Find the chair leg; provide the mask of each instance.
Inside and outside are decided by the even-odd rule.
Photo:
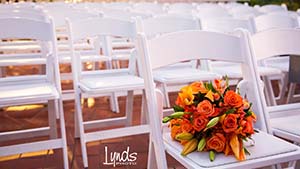
[[[118,113],[120,112],[119,108],[118,99],[116,95],[116,93],[112,93],[110,97],[110,106],[112,111]]]
[[[57,132],[56,117],[55,107],[56,103],[55,105],[55,100],[49,100],[48,103],[48,120],[50,128],[50,138],[53,139],[57,138]]]
[[[127,126],[128,126],[132,125],[132,121],[133,107],[133,103],[134,91],[132,90],[127,92],[126,106],[126,110]]]
[[[157,168],[162,169],[167,168],[167,166],[165,150],[163,143],[163,140],[162,139],[158,139],[158,138],[162,138],[162,136],[158,136],[158,134],[161,135],[163,134],[159,132],[160,133],[152,133],[150,134],[155,134],[152,138],[153,143],[152,143],[154,147],[155,157],[157,165]],[[151,141],[150,139],[149,141]],[[156,138],[153,138],[154,137]]]
[[[120,69],[121,68],[120,61],[118,60],[114,61],[117,62],[115,64],[117,65],[115,65],[117,69]]]
[[[151,114],[151,118],[150,116],[150,113],[147,114],[149,121],[149,123],[151,127],[150,132],[150,137],[149,144],[152,144],[153,147],[153,151],[152,148],[150,150],[153,152],[154,151],[156,161],[157,167],[157,168],[161,169],[165,169],[167,168],[167,164],[166,159],[165,149],[162,137],[162,132],[154,132],[157,131],[161,131],[160,118],[159,114]],[[155,157],[154,156],[154,155],[148,154],[152,156],[151,158]],[[158,111],[153,111],[156,112]]]
[[[145,124],[150,122],[149,121],[147,118],[148,117],[147,114],[147,110],[148,110],[146,102],[146,97],[144,89],[142,92],[142,98],[141,113],[141,124]]]
[[[79,128],[80,139],[82,155],[84,167],[86,168],[88,167],[87,152],[86,146],[86,142],[84,138],[84,127],[83,123],[82,110],[80,102],[81,96],[77,88],[77,91],[75,91],[75,109],[77,120],[78,130]]]
[[[167,86],[164,82],[162,85],[162,88],[164,96],[165,104],[164,105],[169,108],[170,107],[169,94],[168,96]]]
[[[1,67],[0,70],[0,77],[5,77],[6,75],[6,68],[5,67]]]
[[[63,155],[64,165],[64,169],[68,169],[69,168],[68,153],[67,146],[66,131],[65,127],[64,112],[62,108],[59,112],[60,123],[61,133],[62,140],[63,146]],[[59,103],[62,99],[59,99],[61,100],[58,100]]]
[[[59,115],[60,117],[59,113],[62,112],[63,112],[63,100],[61,99],[59,100],[55,100],[55,105],[56,119],[59,119]]]
[[[278,99],[280,103],[282,103],[286,92],[287,91],[288,79],[288,75],[287,73],[283,73],[282,83],[280,87],[280,91],[278,97],[280,99]]]
[[[292,161],[288,163],[288,167],[291,168],[295,169],[296,167],[297,161]]]
[[[294,83],[290,83],[289,90],[287,98],[287,102],[285,103],[290,103],[292,101],[294,93],[295,93],[296,84]]]
[[[56,119],[59,119],[59,110],[60,112],[58,100],[55,100],[55,109],[56,115]]]
[[[74,114],[74,137],[76,138],[80,138],[79,125],[78,119],[77,116],[77,111],[75,107]]]
[[[277,104],[275,98],[271,82],[269,78],[267,77],[263,77],[263,80],[265,84],[266,97],[269,97],[267,98],[269,101],[270,106],[273,106]]]
[[[150,140],[152,140],[150,135],[149,144],[149,150],[148,155],[147,168],[150,169],[157,169],[157,164],[155,158],[155,152],[153,142]]]

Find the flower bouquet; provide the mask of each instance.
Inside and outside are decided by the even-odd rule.
[[[171,129],[171,136],[174,140],[178,141],[183,145],[183,149],[181,153],[184,156],[196,150],[199,151],[209,151],[209,157],[212,162],[215,158],[215,153],[223,153],[226,155],[234,155],[238,161],[245,160],[246,156],[245,154],[249,153],[243,145],[243,140],[251,139],[251,136],[255,131],[252,123],[256,121],[256,117],[251,108],[251,103],[241,97],[240,94],[232,90],[230,90],[227,79],[219,79],[209,83],[195,82],[182,88],[180,93],[178,95],[175,106],[173,107],[175,112],[169,116],[164,117],[163,123],[169,122],[169,126]]]

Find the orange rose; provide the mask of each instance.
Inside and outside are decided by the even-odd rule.
[[[209,138],[206,144],[207,148],[211,150],[214,150],[218,152],[222,152],[224,150],[226,143],[226,139],[223,134],[219,133],[214,134],[211,138]]]
[[[200,116],[196,117],[193,121],[193,127],[196,131],[200,132],[199,131],[203,130],[206,126],[208,122],[208,119],[204,116]]]
[[[194,131],[193,126],[189,121],[190,120],[184,120],[184,121],[181,125],[181,130],[184,131],[182,132],[193,133],[193,129]]]
[[[234,114],[230,114],[226,115],[226,116],[223,121],[222,127],[225,132],[227,133],[234,132],[238,127],[237,119],[238,115]]]
[[[247,117],[246,120],[242,120],[241,122],[242,132],[248,134],[254,134],[253,124],[252,120],[253,121],[251,117]]]
[[[210,116],[214,115],[214,108],[210,101],[206,100],[204,100],[198,104],[197,109],[198,113],[202,115],[205,115],[207,117],[212,117]]]
[[[190,88],[191,87],[194,94],[197,94],[198,92],[202,93],[206,93],[207,91],[207,90],[202,82],[192,82],[194,83],[190,84]]]
[[[243,101],[242,97],[233,91],[232,90],[228,90],[230,91],[227,91],[224,97],[224,103],[227,105],[237,108],[241,107],[243,105]]]

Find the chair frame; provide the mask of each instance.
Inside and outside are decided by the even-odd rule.
[[[61,90],[59,72],[56,43],[53,23],[51,19],[48,21],[40,21],[23,18],[1,18],[0,20],[1,28],[0,37],[6,39],[34,39],[41,42],[41,54],[46,55],[41,58],[36,54],[36,64],[46,65],[46,71],[45,75],[39,75],[14,77],[0,78],[1,83],[0,87],[4,88],[8,87],[11,90],[17,90],[22,89],[26,86],[29,86],[34,89],[37,89],[48,84],[51,91],[47,94],[40,93],[21,95],[24,93],[18,93],[14,96],[5,99],[1,99],[0,107],[38,103],[48,103],[48,109],[49,127],[45,127],[16,131],[4,132],[0,134],[1,138],[1,141],[49,135],[49,140],[39,141],[35,141],[27,143],[5,146],[0,147],[0,156],[5,156],[9,155],[42,150],[62,148],[64,164],[64,168],[68,169],[68,159],[64,115],[62,107],[58,110],[56,106],[57,102],[62,104],[60,90]],[[31,58],[32,61],[21,60],[20,62],[16,61],[24,56],[13,55],[13,60],[1,60],[1,66],[14,65],[31,65],[35,58]],[[55,111],[59,113],[60,123],[61,138],[58,138],[57,134],[56,115]],[[47,47],[47,43],[51,46],[50,51]]]
[[[234,62],[238,62],[243,64],[242,68],[244,73],[244,80],[240,87],[246,91],[249,100],[253,102],[253,109],[257,114],[258,119],[260,119],[255,126],[266,132],[270,132],[268,118],[269,120],[268,114],[264,113],[261,103],[261,98],[257,96],[263,95],[262,88],[257,84],[260,80],[257,71],[255,70],[257,66],[252,54],[249,44],[250,35],[244,31],[237,32],[238,36],[229,35],[211,32],[199,31],[183,31],[181,32],[171,33],[149,40],[142,34],[140,34],[138,40],[139,50],[143,52],[142,61],[142,65],[146,70],[144,75],[146,91],[146,97],[149,104],[149,111],[162,114],[162,97],[157,93],[153,84],[153,77],[152,70],[164,66],[184,60],[203,59],[214,59]],[[283,154],[272,155],[272,157],[268,157],[257,159],[248,160],[241,162],[231,163],[226,165],[210,168],[239,168],[243,167],[252,168],[265,166],[293,160],[300,158],[300,149],[292,145],[288,145],[294,148],[294,151]],[[179,151],[174,149],[167,141],[164,145],[167,152],[187,168],[202,168],[189,159],[180,155]],[[162,145],[163,139],[162,135],[158,135],[161,137],[155,138]],[[156,127],[156,132],[161,134],[161,128]],[[164,153],[162,153],[160,157],[164,157]],[[178,46],[182,46],[179,51]],[[222,53],[221,57],[218,53]],[[188,50],[181,50],[183,49],[190,49]],[[215,49],[217,46],[218,50]]]
[[[81,82],[82,77],[89,74],[87,71],[85,75],[81,70],[80,64],[81,62],[79,57],[75,56],[79,54],[74,51],[73,42],[87,36],[111,36],[126,37],[132,39],[136,38],[136,26],[134,22],[120,20],[109,18],[97,18],[97,20],[93,19],[83,20],[85,21],[72,22],[68,21],[68,25],[72,58],[72,69],[74,70],[73,75],[75,94],[75,136],[80,137],[82,154],[84,167],[88,167],[86,144],[88,142],[105,139],[129,136],[147,133],[150,133],[150,144],[154,144],[156,148],[154,149],[163,149],[153,142],[152,138],[156,138],[156,133],[152,132],[153,123],[158,123],[158,117],[154,113],[152,118],[148,117],[149,123],[136,126],[131,126],[133,106],[133,90],[144,90],[144,83],[140,84],[136,84],[136,86],[128,86],[120,84],[118,87],[113,87],[99,88],[92,90],[84,87]],[[125,91],[127,92],[126,109],[126,117],[114,118],[100,120],[88,121],[84,122],[82,115],[81,98],[101,96],[106,93]],[[126,127],[86,133],[83,129],[89,129],[102,127],[112,123],[115,125],[126,125]],[[136,66],[132,64],[129,69],[129,74],[134,75],[133,68]],[[159,169],[165,162],[158,158],[157,158]],[[122,70],[112,69],[108,71],[113,71],[116,73],[124,73]],[[100,77],[104,74],[94,72]],[[133,60],[137,52],[133,52]],[[145,104],[147,102],[141,101]]]

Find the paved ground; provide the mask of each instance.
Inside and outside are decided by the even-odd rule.
[[[92,142],[88,144],[88,156],[90,169],[108,168],[112,168],[112,166],[103,165],[105,158],[105,147],[107,147],[109,152],[121,152],[125,150],[129,147],[131,152],[137,152],[137,158],[136,165],[126,166],[116,166],[115,169],[128,168],[134,168],[139,169],[146,168],[147,164],[148,144],[149,139],[147,134],[143,135],[140,135],[100,141]],[[0,132],[3,131],[30,128],[43,126],[47,126],[47,107],[40,105],[36,106],[14,107],[0,109]],[[62,158],[62,154],[60,150],[51,151],[47,151],[23,154],[20,154],[8,157],[0,157],[0,169],[59,169],[63,168]],[[74,105],[73,101],[66,101],[64,104],[65,117],[67,132],[69,162],[72,169],[82,169],[83,165],[81,155],[79,140],[74,138]],[[119,97],[119,101],[121,113],[117,114],[110,111],[108,98],[102,96],[101,98],[85,100],[84,107],[84,120],[101,119],[112,117],[117,117],[124,116],[125,104],[125,97]],[[133,124],[136,125],[140,123],[141,96],[135,96],[134,101]],[[184,168],[176,160],[169,156],[167,156],[168,167],[177,169]],[[175,103],[176,93],[171,93],[171,103]],[[15,143],[10,141],[9,143],[0,143],[0,145]],[[23,142],[30,141],[27,139],[23,140]]]
[[[147,134],[141,135],[111,139],[102,141],[92,142],[88,144],[88,153],[89,165],[91,169],[106,168],[110,168],[112,167],[103,165],[105,158],[105,146],[107,147],[109,152],[121,152],[125,150],[129,147],[131,152],[137,152],[137,160],[136,165],[126,166],[118,166],[115,168],[138,168],[136,169],[146,168],[147,164],[148,142],[149,139]],[[4,131],[24,128],[28,128],[42,126],[47,126],[47,116],[46,107],[38,107],[33,109],[30,107],[19,107],[19,110],[12,110],[12,108],[6,109],[0,111],[0,131]],[[5,158],[0,158],[0,169],[25,169],[43,168],[47,169],[62,168],[62,155],[60,150],[53,151],[41,152],[12,156]],[[83,166],[81,155],[80,144],[78,139],[74,139],[74,105],[73,101],[64,102],[65,117],[69,152],[69,160],[71,168],[76,169],[81,169]],[[117,114],[110,111],[108,99],[103,97],[93,101],[92,99],[88,100],[90,108],[88,108],[87,99],[85,102],[84,115],[84,119],[101,119],[109,117],[119,117],[124,115],[125,105],[125,97],[120,97],[119,101],[121,113]],[[140,118],[141,96],[135,96],[134,101],[134,107],[133,124],[135,125],[139,124]],[[168,165],[172,168],[184,168],[175,160],[168,156]]]

